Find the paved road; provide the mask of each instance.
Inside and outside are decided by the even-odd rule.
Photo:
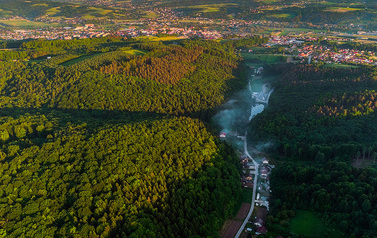
[[[241,234],[245,227],[247,223],[250,218],[254,208],[255,203],[256,191],[257,187],[258,171],[258,165],[248,152],[247,147],[247,131],[244,137],[243,136],[244,146],[244,152],[247,156],[250,160],[251,159],[255,167],[255,173],[253,190],[253,194],[251,206],[248,214],[241,226],[236,235],[235,234],[235,238],[238,238]]]

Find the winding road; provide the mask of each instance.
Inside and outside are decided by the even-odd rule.
[[[253,193],[251,206],[249,212],[247,216],[243,222],[240,228],[235,236],[235,238],[238,238],[241,234],[250,218],[254,209],[255,203],[256,191],[257,187],[258,171],[258,165],[254,159],[252,158],[247,149],[247,132],[246,132],[244,137],[242,137],[242,139],[244,142],[244,152],[247,156],[250,160],[251,159],[255,167],[254,178],[254,180]]]

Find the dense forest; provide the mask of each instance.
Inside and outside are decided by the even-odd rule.
[[[24,108],[47,107],[70,109],[92,109],[153,112],[167,114],[201,117],[203,119],[208,118],[215,107],[223,103],[228,93],[245,83],[235,78],[240,78],[238,73],[239,59],[235,53],[233,43],[222,44],[214,41],[183,41],[179,45],[145,41],[139,42],[117,38],[108,39],[61,41],[33,41],[25,43],[16,51],[4,51],[0,71],[2,78],[0,102],[0,107],[19,107]],[[258,44],[266,40],[256,36],[253,44]],[[250,39],[246,44],[251,44]],[[51,59],[45,60],[50,55]]]
[[[149,117],[143,114],[131,115],[124,114],[121,119],[109,119],[112,123],[104,123],[103,119],[91,113],[76,113],[53,111],[48,113],[39,112],[20,114],[16,117],[2,116],[1,121],[0,203],[0,234],[4,237],[99,237],[165,237],[216,236],[223,222],[232,212],[240,192],[239,177],[236,165],[237,158],[229,147],[218,143],[199,120],[187,118],[171,118]],[[85,122],[77,123],[78,115],[85,116]]]
[[[17,49],[1,51],[0,78],[0,237],[217,237],[222,224],[237,208],[241,198],[241,191],[238,158],[231,147],[217,139],[205,126],[213,112],[235,89],[246,84],[241,71],[240,60],[234,49],[243,45],[257,45],[267,40],[259,37],[251,38],[242,42],[234,41],[223,44],[213,41],[192,40],[167,42],[109,37],[105,38],[64,41],[53,41],[39,40],[20,43]]]
[[[317,212],[326,226],[334,227],[347,234],[347,237],[373,237],[377,232],[377,211],[375,191],[377,187],[376,178],[377,139],[375,91],[377,85],[375,69],[367,66],[340,68],[323,65],[292,65],[286,64],[267,67],[267,72],[278,75],[274,82],[275,90],[271,97],[269,106],[251,122],[252,133],[257,141],[274,141],[274,147],[270,152],[275,152],[277,167],[273,172],[271,178],[271,185],[273,190],[272,211],[269,221],[269,230],[277,234],[295,237],[290,232],[289,224],[290,220],[298,209],[311,210]]]

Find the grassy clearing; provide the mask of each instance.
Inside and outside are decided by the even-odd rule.
[[[51,8],[46,11],[46,14],[49,15],[54,15],[60,12],[59,8],[61,7],[54,7],[56,8]]]
[[[257,0],[257,2],[260,2],[266,4],[270,4],[278,2],[280,2],[280,0]]]
[[[143,55],[146,53],[144,51],[133,49],[129,49],[131,50],[124,50],[124,52],[129,54],[136,55]]]
[[[43,59],[37,59],[39,60],[35,59],[33,60],[29,60],[29,63],[40,63],[46,61]]]
[[[151,11],[145,11],[144,14],[146,15],[143,15],[143,18],[156,18],[160,16],[155,12]]]
[[[80,56],[76,58],[68,60],[60,64],[60,65],[65,66],[70,66],[82,61],[89,59],[95,56],[97,56],[102,54],[104,53],[94,53],[96,54],[84,55]],[[134,55],[144,55],[146,52],[140,50],[130,49],[128,50],[124,50],[123,52]]]
[[[344,13],[354,11],[358,11],[363,9],[357,8],[352,8],[346,7],[348,8],[342,7],[331,7],[327,9],[324,11],[333,12]]]
[[[0,16],[3,17],[8,17],[13,15],[13,12],[11,11],[7,11],[3,9],[0,9]]]
[[[44,3],[40,3],[42,4],[34,4],[30,6],[34,7],[39,6],[43,6],[48,7],[48,4]]]
[[[89,9],[95,11],[95,13],[97,13],[101,15],[105,15],[111,12],[113,12],[113,10],[104,9],[100,8],[93,7],[89,7]]]
[[[65,66],[70,66],[82,61],[93,57],[97,55],[104,54],[102,53],[95,53],[97,54],[85,55],[75,58],[71,60],[66,61],[60,64],[60,65]]]
[[[81,18],[85,19],[89,20],[87,19],[93,19],[96,17],[89,14],[87,14],[85,15]]]
[[[217,12],[221,9],[219,8],[213,7],[209,7],[205,9],[200,12],[206,13],[213,12]]]
[[[101,8],[93,7],[89,7],[89,10],[93,11],[89,13],[84,15],[83,18],[86,19],[103,18],[108,14],[114,12],[114,10],[105,9]],[[97,15],[101,15],[100,17]]]
[[[187,37],[177,36],[165,36],[161,37],[149,36],[140,36],[142,37],[138,37],[138,39],[149,39],[151,41],[166,41],[181,40],[186,38]]]
[[[290,222],[290,228],[291,232],[295,233],[302,236],[311,238],[332,237],[334,238],[339,237],[343,237],[342,234],[334,229],[331,229],[325,226],[322,222],[319,217],[316,216],[313,212],[305,210],[298,210],[297,212],[296,210],[296,215]]]
[[[327,67],[340,68],[357,68],[360,66],[355,65],[345,64],[326,64]]]
[[[51,24],[49,23],[37,22],[21,19],[17,19],[13,20],[0,20],[0,24],[1,23],[5,25],[16,27],[29,27],[27,28],[44,27],[51,26]],[[55,23],[54,25],[56,25]]]
[[[289,19],[293,17],[291,14],[270,14],[269,17],[280,18],[288,18]]]
[[[188,8],[194,9],[198,9],[198,13],[199,12],[205,13],[216,12],[220,11],[220,8],[225,7],[232,6],[236,6],[239,4],[228,3],[226,4],[217,4],[201,5],[189,6]]]
[[[186,37],[174,36],[165,36],[163,37],[158,37],[152,40],[153,41],[166,41],[181,40],[185,38]]]
[[[242,203],[251,203],[252,200],[253,190],[249,188],[243,188],[242,191],[243,192],[242,199]]]

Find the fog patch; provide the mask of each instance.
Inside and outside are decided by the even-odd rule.
[[[268,152],[270,150],[274,148],[275,144],[276,143],[270,142],[266,142],[264,143],[259,143],[254,147],[259,151],[264,152]]]

